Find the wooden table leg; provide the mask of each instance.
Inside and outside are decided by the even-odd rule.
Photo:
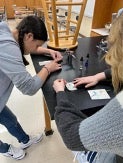
[[[51,128],[51,120],[50,116],[46,102],[44,96],[43,98],[44,110],[45,124],[45,135],[48,136],[53,134],[53,130]]]

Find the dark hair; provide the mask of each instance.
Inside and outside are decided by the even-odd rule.
[[[21,51],[24,64],[27,65],[29,64],[27,60],[25,59],[24,54],[24,46],[23,42],[24,36],[25,34],[32,33],[34,38],[34,39],[38,40],[47,41],[47,31],[44,23],[39,17],[35,16],[28,16],[26,17],[20,22],[16,28],[18,31],[18,40],[20,48]]]

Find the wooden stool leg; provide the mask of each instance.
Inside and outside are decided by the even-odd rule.
[[[47,106],[45,99],[44,97],[43,99],[44,106],[44,110],[45,124],[45,135],[48,136],[53,134],[53,130],[51,128],[51,120],[49,112]]]

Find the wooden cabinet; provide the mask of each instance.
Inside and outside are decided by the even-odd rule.
[[[14,0],[14,4],[16,4],[16,6],[20,7],[27,6],[27,4],[26,0]]]
[[[42,7],[42,3],[41,0],[26,0],[27,6],[30,7],[36,6],[41,7]]]
[[[10,18],[14,18],[14,11],[12,6],[15,4],[18,6],[26,6],[26,0],[0,0],[0,6],[3,4],[4,5],[6,10],[8,20]]]
[[[4,0],[0,0],[0,7],[4,7],[5,5],[4,4]]]
[[[19,7],[20,7],[24,6],[22,7],[27,6],[27,7],[40,6],[41,8],[42,4],[41,6],[41,0],[0,0],[0,7],[1,7],[5,6],[8,20],[10,18],[14,18],[14,11],[12,6],[15,5]]]
[[[14,16],[14,12],[12,6],[14,4],[14,0],[5,0],[5,6],[7,17],[8,18],[13,18]]]
[[[123,0],[95,0],[95,4],[93,16],[92,23],[91,37],[92,36],[104,35],[104,31],[105,32],[104,30],[102,34],[101,35],[101,31],[99,32],[98,33],[99,29],[106,30],[103,28],[105,28],[105,24],[109,23],[110,21],[111,23],[112,17],[112,13],[117,13],[120,8],[123,8]],[[98,29],[97,31],[95,30]]]

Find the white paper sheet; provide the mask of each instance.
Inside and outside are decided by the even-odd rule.
[[[42,66],[46,64],[51,62],[53,60],[49,60],[47,61],[43,61],[39,62],[39,65]]]
[[[95,90],[88,90],[88,92],[92,100],[105,99],[110,99],[110,97],[105,89],[99,89]]]
[[[66,88],[70,91],[78,90],[77,89],[77,88],[73,86],[75,85],[71,82],[69,82],[66,84]]]

